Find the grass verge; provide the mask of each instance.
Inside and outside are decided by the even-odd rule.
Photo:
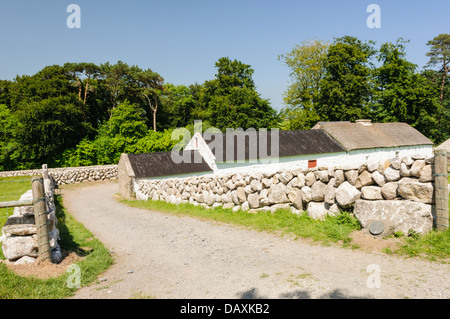
[[[80,273],[81,287],[91,283],[114,262],[108,251],[101,242],[97,239],[81,224],[74,219],[63,207],[61,196],[55,196],[56,212],[58,222],[57,226],[60,232],[60,238],[59,243],[63,251],[67,253],[74,252],[83,259],[75,263],[80,267]],[[34,277],[23,277],[16,274],[8,268],[5,264],[0,263],[0,299],[62,299],[73,295],[77,288],[68,288],[67,281],[73,272],[64,273],[56,277],[45,279],[41,279]],[[32,186],[30,182],[26,183],[24,182],[23,189],[14,183],[8,185],[0,183],[0,194],[4,194],[12,186],[15,190],[11,189],[11,197],[14,192],[16,193],[15,197],[9,200],[17,200],[19,196]],[[0,225],[1,227],[7,219],[3,218]]]

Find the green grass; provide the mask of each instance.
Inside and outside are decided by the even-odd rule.
[[[60,232],[60,238],[59,243],[63,251],[74,252],[83,257],[80,261],[76,263],[80,268],[81,272],[81,286],[87,285],[95,281],[99,274],[106,270],[113,262],[113,260],[108,251],[101,242],[92,235],[83,225],[79,223],[66,211],[62,205],[62,200],[60,196],[55,196],[56,214],[58,221],[57,226]],[[67,284],[67,280],[72,273],[65,273],[57,277],[46,279],[40,279],[33,277],[22,277],[17,275],[8,269],[5,264],[0,264],[0,299],[59,299],[66,298],[74,294],[77,288],[69,288]],[[17,200],[23,192],[31,188],[31,181],[28,182],[0,183],[0,194],[5,197],[0,200]],[[2,227],[7,218],[3,218],[0,225]],[[23,176],[20,180],[24,180]],[[5,198],[9,195],[9,199]]]
[[[399,250],[396,250],[395,253],[406,255],[412,257],[419,256],[424,257],[430,260],[435,261],[450,262],[450,229],[445,231],[438,231],[434,230],[429,233],[424,235],[414,236],[410,236],[404,237],[404,243]]]
[[[166,212],[178,215],[194,217],[237,225],[257,230],[309,238],[327,244],[331,242],[337,242],[341,241],[346,246],[351,240],[349,235],[352,231],[360,229],[359,221],[352,215],[345,212],[336,217],[329,216],[323,221],[314,220],[306,214],[295,215],[289,210],[279,210],[275,213],[267,212],[248,213],[240,210],[234,213],[231,209],[224,209],[219,207],[212,209],[207,209],[200,206],[196,206],[189,204],[172,204],[161,201],[153,201],[129,200],[121,199],[121,202],[133,207]]]

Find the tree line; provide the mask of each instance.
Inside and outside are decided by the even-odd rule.
[[[39,167],[43,162],[51,166],[79,166],[117,163],[121,153],[131,153],[169,151],[179,142],[171,138],[174,129],[184,127],[194,132],[194,120],[202,120],[203,129],[213,126],[223,130],[227,128],[250,128],[309,129],[319,121],[353,121],[360,118],[370,118],[375,122],[406,121],[438,144],[449,137],[450,99],[448,79],[450,48],[450,35],[440,35],[429,42],[430,67],[422,71],[406,59],[406,42],[386,43],[375,49],[375,43],[348,36],[336,39],[331,43],[321,41],[305,42],[279,58],[290,70],[291,82],[284,95],[285,107],[278,112],[271,106],[270,101],[261,97],[253,80],[254,71],[250,65],[224,56],[215,63],[216,77],[201,84],[179,85],[164,82],[164,78],[156,72],[119,61],[115,64],[69,63],[48,66],[33,75],[18,76],[12,81],[0,80],[0,170],[26,169]]]
[[[430,58],[425,70],[418,70],[418,66],[406,60],[406,46],[408,41],[399,38],[395,43],[387,42],[376,48],[374,41],[362,41],[354,37],[346,36],[335,39],[333,43],[322,41],[307,41],[294,47],[290,52],[278,57],[289,69],[291,82],[284,95],[285,107],[280,114],[284,120],[283,127],[287,129],[309,129],[319,121],[354,121],[358,119],[368,118],[375,122],[405,122],[414,127],[437,144],[450,137],[450,81],[448,75],[450,68],[450,34],[442,34],[427,42],[430,50],[427,54]]]

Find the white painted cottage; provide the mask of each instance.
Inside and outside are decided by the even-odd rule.
[[[358,120],[354,123],[348,122],[318,122],[312,129],[317,129],[325,131],[345,149],[346,153],[346,163],[353,165],[358,165],[367,161],[417,155],[423,155],[430,158],[433,154],[433,142],[407,123],[373,123],[369,120]]]
[[[373,123],[369,120],[358,120],[354,122],[319,122],[311,130],[297,131],[261,131],[249,130],[241,132],[213,133],[205,134],[195,133],[184,150],[198,150],[208,164],[214,172],[249,172],[249,170],[277,170],[285,168],[293,169],[298,168],[339,166],[344,167],[356,167],[368,161],[418,155],[429,157],[433,155],[433,142],[407,123]]]

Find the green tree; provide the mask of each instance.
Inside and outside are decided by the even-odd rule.
[[[374,95],[375,106],[374,119],[379,122],[405,122],[416,128],[425,135],[433,140],[442,140],[442,134],[439,129],[438,120],[440,116],[440,111],[435,88],[430,81],[420,74],[416,72],[416,65],[406,60],[405,45],[407,42],[400,39],[394,44],[389,42],[381,45],[378,56],[378,61],[382,64],[374,71],[377,91]]]
[[[20,108],[22,104],[25,104],[39,101],[51,98],[64,97],[71,95],[76,94],[77,90],[71,84],[72,77],[63,67],[56,65],[52,65],[44,68],[34,75],[30,76],[26,75],[22,76],[17,76],[11,84],[9,88],[10,104],[11,110],[14,111]]]
[[[164,120],[165,126],[166,129],[171,128],[184,127],[194,122],[195,117],[192,116],[198,104],[192,93],[190,88],[184,85],[175,85],[168,83],[164,85],[164,90],[161,96],[161,104],[164,112],[162,116]]]
[[[15,134],[15,129],[17,125],[17,118],[9,109],[5,104],[0,104],[0,170],[5,170],[14,169],[14,163],[11,163],[10,158],[11,155],[17,147],[14,134]]]
[[[82,122],[82,115],[76,99],[71,98],[70,97],[58,97],[50,98],[24,105],[15,113],[17,117],[18,123],[15,132],[15,136],[18,146],[11,158],[17,162],[17,168],[24,169],[39,167],[45,162],[52,166],[55,162],[55,158],[65,150],[77,144],[85,134],[86,128]]]
[[[310,129],[320,119],[317,113],[316,109],[320,92],[320,85],[325,73],[325,68],[324,63],[328,50],[329,45],[328,42],[314,40],[316,41],[304,41],[300,45],[296,45],[291,51],[284,55],[280,55],[279,58],[290,70],[290,84],[286,92],[284,92],[284,101],[286,106],[281,113],[283,118],[287,120],[286,129]]]
[[[328,49],[327,55],[324,62],[325,70],[325,74],[320,83],[320,92],[319,101],[317,104],[317,112],[321,120],[336,121],[353,121],[370,115],[370,104],[373,87],[372,82],[372,65],[371,60],[375,53],[373,41],[363,42],[355,37],[346,36],[334,40]]]
[[[428,41],[427,45],[430,46],[430,50],[427,54],[430,58],[427,66],[439,66],[442,76],[440,96],[441,105],[443,104],[444,96],[444,88],[446,83],[446,79],[448,74],[450,70],[450,34],[440,34],[432,40]]]
[[[215,79],[205,82],[201,91],[200,102],[205,110],[204,114],[204,118],[208,120],[210,124],[222,130],[229,128],[240,128],[247,129],[251,127],[256,129],[263,128],[270,128],[278,125],[279,120],[274,109],[271,108],[269,101],[261,98],[255,87],[252,77],[254,70],[248,65],[236,60],[231,60],[227,57],[223,57],[218,60],[215,65],[218,70]]]
[[[152,121],[153,129],[156,133],[157,129],[157,115],[159,103],[160,96],[164,88],[163,86],[164,80],[158,73],[154,72],[150,69],[142,70],[136,67],[134,70],[131,70],[131,74],[134,83],[134,87],[137,91],[138,95],[144,98],[152,114]]]

